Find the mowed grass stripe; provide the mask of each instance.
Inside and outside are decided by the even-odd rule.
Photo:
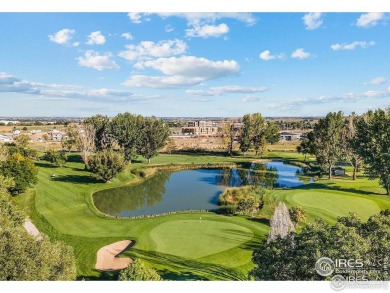
[[[32,219],[40,230],[73,246],[77,256],[78,276],[86,278],[102,277],[93,268],[97,251],[100,247],[119,240],[130,239],[137,241],[135,246],[125,254],[134,257],[141,257],[168,279],[207,279],[218,280],[247,278],[247,272],[253,265],[251,261],[252,252],[267,235],[269,227],[266,218],[260,219],[238,216],[230,217],[209,213],[184,213],[144,219],[118,219],[106,217],[95,210],[91,201],[91,194],[98,190],[138,182],[139,179],[126,170],[108,184],[98,183],[90,173],[85,171],[82,162],[68,162],[65,168],[54,168],[48,163],[40,161],[39,166],[39,181],[35,188],[35,200],[25,200],[22,204],[33,204]],[[354,183],[344,180],[336,180],[330,181],[322,180],[307,187],[288,190],[275,190],[268,195],[275,201],[283,200],[292,205],[302,204],[309,215],[308,223],[318,216],[331,223],[338,216],[345,215],[345,211],[340,206],[351,207],[365,218],[381,209],[390,208],[390,197],[376,194],[382,192],[376,181],[361,179]],[[216,222],[214,233],[195,229],[191,237],[195,239],[204,234],[211,235],[221,233],[222,237],[210,238],[209,247],[205,248],[203,254],[196,255],[197,251],[193,249],[193,245],[173,232],[182,230],[182,221],[199,221],[200,216],[204,222]],[[241,158],[180,155],[161,155],[151,161],[155,164],[213,163],[250,161],[254,158]],[[237,235],[224,234],[224,230],[232,225],[237,225],[233,231],[251,231],[253,238],[239,236],[235,247],[225,246],[223,237],[236,239]],[[377,207],[358,203],[353,206],[354,198],[362,198],[376,203]],[[331,192],[337,197],[337,204],[331,204],[323,194]],[[299,155],[278,153],[272,156],[278,157],[282,156],[298,158],[304,158]],[[159,231],[160,226],[168,225],[172,235],[164,235],[165,228]],[[181,253],[167,246],[169,241],[181,248]],[[137,163],[130,168],[138,168],[146,165]],[[56,173],[56,180],[50,180],[51,173]],[[220,247],[226,249],[221,252]]]

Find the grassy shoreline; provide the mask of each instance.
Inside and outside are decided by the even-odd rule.
[[[266,208],[259,213],[256,218],[241,216],[225,216],[212,213],[181,213],[141,219],[122,219],[110,218],[97,210],[93,203],[92,194],[103,189],[142,183],[145,178],[132,174],[129,170],[150,169],[147,178],[163,167],[178,168],[188,166],[197,167],[203,165],[207,166],[245,162],[250,162],[254,157],[239,158],[208,156],[170,155],[161,155],[153,159],[153,164],[148,165],[141,162],[134,163],[108,184],[98,182],[74,156],[65,168],[54,168],[48,163],[41,161],[37,163],[39,170],[39,183],[32,189],[15,199],[19,204],[29,211],[30,217],[39,230],[47,234],[53,239],[59,239],[74,247],[77,263],[78,275],[80,279],[115,279],[116,273],[102,273],[93,269],[97,251],[100,247],[119,240],[129,239],[137,241],[135,246],[124,255],[132,257],[140,257],[149,265],[156,268],[165,279],[186,280],[241,280],[246,279],[247,272],[252,267],[251,254],[253,250],[268,233],[268,218],[272,212],[272,204],[279,200],[286,201],[288,205],[301,205],[308,213],[308,222],[319,216],[330,223],[338,216],[347,214],[350,207],[364,219],[381,209],[390,208],[390,198],[379,194],[383,192],[376,182],[360,178],[356,183],[346,179],[324,180],[299,188],[271,191],[266,199]],[[284,153],[285,159],[296,160],[303,160],[303,155]],[[271,153],[268,158],[281,158],[280,154]],[[51,175],[54,171],[57,175],[56,179],[51,181]],[[199,227],[199,216],[206,224]],[[176,237],[188,231],[185,237]],[[199,255],[193,254],[201,248]],[[224,242],[235,243],[229,246]]]

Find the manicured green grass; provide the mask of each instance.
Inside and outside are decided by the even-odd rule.
[[[170,254],[191,259],[196,259],[210,255],[230,249],[249,241],[253,238],[254,234],[251,230],[242,226],[233,223],[204,220],[200,217],[196,220],[181,220],[171,221],[158,225],[150,231],[150,236],[156,245],[156,250],[163,253]]]
[[[74,247],[79,277],[88,279],[101,278],[115,278],[115,274],[103,274],[93,269],[96,259],[96,253],[99,248],[112,242],[125,239],[135,240],[136,244],[125,255],[132,257],[139,257],[158,270],[164,279],[182,279],[241,280],[246,279],[248,270],[252,268],[251,257],[253,251],[268,232],[268,219],[272,211],[272,203],[283,200],[290,205],[298,205],[308,212],[310,222],[317,216],[333,223],[337,216],[347,215],[349,211],[355,212],[364,219],[377,212],[381,209],[390,208],[390,197],[383,195],[384,190],[379,187],[376,181],[369,181],[363,178],[356,181],[340,179],[330,181],[324,180],[295,189],[285,190],[275,190],[268,194],[267,204],[257,219],[240,216],[229,217],[212,213],[183,213],[143,219],[117,219],[104,216],[93,205],[91,196],[94,191],[140,182],[140,178],[134,175],[127,169],[108,184],[98,182],[91,173],[86,172],[77,155],[70,155],[71,161],[63,168],[53,168],[51,164],[41,161],[37,163],[39,170],[39,181],[33,190],[21,196],[17,201],[28,210],[33,221],[41,231],[48,234],[51,238],[60,239]],[[253,157],[233,157],[202,155],[160,155],[152,160],[153,165],[182,164],[201,164],[252,161]],[[284,158],[294,160],[303,160],[303,155],[281,152],[266,154],[272,158]],[[139,161],[130,168],[141,168],[147,165]],[[56,173],[56,179],[51,179],[52,173]]]

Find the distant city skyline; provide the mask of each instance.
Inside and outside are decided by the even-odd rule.
[[[370,109],[383,108],[390,106],[390,44],[389,13],[370,13],[0,13],[0,117],[87,117],[98,113],[110,116],[126,111],[143,115],[163,117],[239,117],[246,113],[260,112],[266,117],[307,117],[324,116],[328,112],[341,110],[347,115],[354,111],[360,114]]]

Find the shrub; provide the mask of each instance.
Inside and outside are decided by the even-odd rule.
[[[110,180],[115,177],[118,173],[122,171],[124,167],[124,161],[123,156],[115,152],[111,149],[107,149],[94,154],[89,160],[89,165],[91,172],[95,173],[99,179],[101,179],[106,182]]]

